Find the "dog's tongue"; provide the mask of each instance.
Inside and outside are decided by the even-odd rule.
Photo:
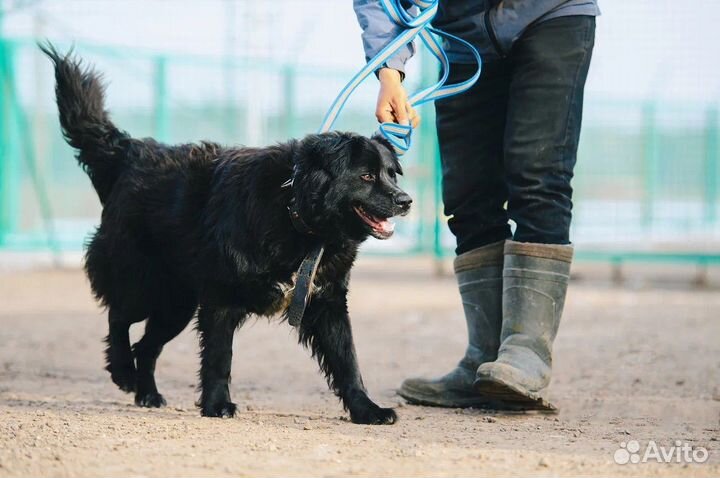
[[[380,221],[376,222],[377,228],[382,232],[388,234],[393,232],[396,224],[387,219],[385,219]]]

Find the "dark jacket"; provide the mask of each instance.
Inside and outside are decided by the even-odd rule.
[[[531,24],[563,16],[580,15],[588,15],[595,16],[600,14],[596,0],[440,0],[436,16],[432,23],[434,27],[459,37],[473,44],[479,51],[484,61],[489,61],[500,58],[508,54],[513,44]],[[403,30],[391,20],[385,12],[379,0],[354,0],[354,8],[363,32],[362,37],[367,59],[371,58]],[[400,50],[386,62],[387,66],[403,72],[406,61],[414,54],[414,46],[410,44]],[[474,61],[471,55],[459,45],[451,43],[444,45],[451,62],[465,63]]]

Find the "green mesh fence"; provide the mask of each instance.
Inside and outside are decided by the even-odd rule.
[[[716,106],[646,102],[611,102],[589,97],[586,102],[583,131],[575,180],[575,215],[572,236],[581,258],[621,261],[626,259],[677,260],[705,263],[720,262],[718,208],[719,114]],[[353,72],[238,59],[228,60],[180,55],[162,55],[79,44],[76,51],[103,72],[109,83],[108,106],[117,125],[138,137],[151,136],[170,143],[208,139],[226,144],[264,145],[314,132],[331,100]],[[53,98],[53,79],[49,63],[40,54],[32,41],[0,40],[0,249],[23,250],[79,250],[99,220],[100,207],[90,183],[73,159],[73,154],[60,135]],[[388,242],[369,241],[365,249],[375,253],[452,255],[453,243],[442,214],[432,107],[424,107],[422,124],[410,153],[404,159],[406,174],[403,184],[416,200],[413,214],[399,221],[397,236]],[[364,105],[374,101],[374,85],[370,84],[353,99],[337,127],[369,134],[375,126]],[[421,57],[423,75],[427,82],[435,75],[435,65]]]

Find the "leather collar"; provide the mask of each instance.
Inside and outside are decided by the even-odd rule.
[[[305,221],[300,214],[294,196],[292,196],[287,207],[292,225],[300,233],[306,235],[317,236],[317,233]],[[292,189],[294,182],[294,178],[290,178],[281,185],[281,189]]]
[[[305,221],[300,215],[294,196],[290,201],[288,208],[289,213],[291,222],[294,228],[300,233],[306,235],[317,236],[317,234]]]

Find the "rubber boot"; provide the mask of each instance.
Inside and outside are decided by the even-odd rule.
[[[468,334],[468,345],[464,356],[455,369],[446,375],[435,379],[413,378],[405,380],[397,393],[413,404],[456,408],[477,407],[496,407],[473,388],[477,368],[482,363],[496,360],[499,344],[501,323],[502,277],[503,249],[505,240],[463,253],[454,260],[454,267],[465,314]]]
[[[479,393],[494,397],[512,409],[538,410],[551,412],[558,410],[541,396],[542,391],[549,385],[552,365],[552,345],[556,336],[565,300],[573,251],[573,247],[569,245],[550,245],[507,241],[505,247],[502,308],[503,318],[500,346],[497,359],[493,362],[483,364],[478,367],[475,388]]]

